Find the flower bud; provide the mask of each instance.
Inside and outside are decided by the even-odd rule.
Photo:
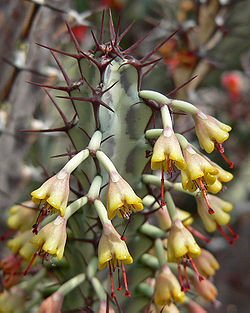
[[[38,311],[38,313],[60,313],[63,301],[63,297],[64,298],[62,294],[58,292],[56,292],[54,293],[43,301]]]
[[[198,257],[194,259],[194,262],[200,274],[207,278],[207,277],[215,275],[215,271],[219,269],[219,264],[213,255],[208,251],[204,249],[201,249],[201,253]]]
[[[216,298],[218,293],[216,288],[210,280],[205,279],[201,281],[195,276],[192,280],[192,283],[197,294],[201,296],[204,300],[209,301],[214,301]]]

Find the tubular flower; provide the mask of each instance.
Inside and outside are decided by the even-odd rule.
[[[227,125],[222,123],[213,117],[205,114],[199,110],[193,117],[195,122],[195,126],[196,132],[201,148],[205,150],[207,153],[211,153],[214,149],[214,145],[217,144],[215,143],[220,144],[227,140],[229,136],[229,132],[231,131],[231,127]]]
[[[24,232],[19,234],[14,238],[10,240],[7,242],[7,246],[11,249],[13,253],[21,255],[25,260],[29,261],[32,257],[36,251],[35,247],[30,243],[30,241],[33,236],[33,234],[31,230],[28,230]]]
[[[52,255],[56,255],[59,260],[61,260],[63,256],[65,246],[67,237],[66,228],[66,224],[67,220],[64,218],[60,216],[58,216],[55,220],[49,223],[42,228],[37,235],[34,235],[30,241],[33,245],[39,249],[43,249],[46,252]]]
[[[58,292],[56,292],[54,293],[43,301],[38,311],[38,313],[60,313],[63,301],[64,296],[60,293]]]
[[[112,271],[121,266],[123,274],[124,282],[126,291],[125,296],[130,296],[128,289],[125,269],[124,266],[124,261],[126,264],[130,264],[134,261],[127,248],[126,244],[121,238],[121,237],[112,225],[113,224],[104,224],[102,234],[99,242],[98,251],[98,258],[99,262],[98,266],[100,270],[104,269],[108,265],[110,271],[111,287],[112,290],[111,297],[115,297],[113,285],[113,280]],[[120,285],[119,288],[120,290]]]
[[[142,199],[137,196],[134,192],[130,185],[116,172],[110,172],[109,183],[107,195],[107,209],[108,217],[111,221],[115,216],[117,212],[120,217],[130,218],[132,211],[139,211],[143,209]]]
[[[185,295],[183,291],[181,291],[181,287],[177,279],[170,269],[167,265],[165,265],[157,277],[156,280],[154,296],[154,301],[156,305],[163,306],[168,304],[172,301],[180,303],[182,303],[184,300]]]
[[[201,252],[200,248],[194,239],[192,235],[185,227],[182,222],[178,219],[173,223],[169,234],[168,241],[167,249],[168,261],[171,262],[177,262],[181,260],[188,254],[191,258],[199,256]]]
[[[157,214],[159,225],[162,230],[169,230],[171,227],[171,220],[167,209],[166,206],[164,206],[157,210]],[[177,208],[177,211],[178,215],[184,226],[188,226],[189,225],[193,222],[193,218],[192,218],[190,213],[181,209]]]
[[[201,274],[202,275],[207,278],[210,276],[216,275],[215,274],[216,270],[218,270],[220,266],[219,265],[219,264],[213,255],[208,251],[202,248],[200,256],[199,256],[193,260],[197,268]]]
[[[198,281],[200,280],[196,278],[198,277],[193,277],[192,282],[192,283],[197,294],[201,296],[204,300],[209,301],[214,301],[216,298],[218,293],[216,288],[212,282],[206,279],[202,281]]]
[[[178,141],[174,133],[172,128],[166,127],[160,136],[157,140],[154,146],[153,153],[151,161],[151,165],[152,171],[162,167],[162,162],[164,165],[164,172],[171,172],[173,169],[174,162],[178,169],[182,170],[186,168],[186,163],[183,157],[181,149]]]
[[[38,214],[37,215],[38,211],[34,208],[36,208],[36,205],[31,201],[26,201],[21,204],[15,205],[10,208],[9,213],[10,211],[10,216],[7,221],[8,225],[11,229],[19,230],[19,231],[23,232],[31,228]]]
[[[51,211],[55,213],[59,212],[60,216],[64,216],[68,201],[69,193],[70,189],[69,188],[69,183],[70,173],[63,169],[55,175],[49,179],[39,188],[35,190],[31,193],[32,197],[32,201],[37,204],[44,203],[46,210]]]
[[[15,287],[12,287],[10,291],[4,291],[4,292],[0,294],[0,313],[22,313],[26,310],[24,310],[25,300],[24,292],[20,289],[18,287],[14,286]]]
[[[193,148],[189,144],[183,151],[185,160],[187,165],[186,169],[181,171],[182,179],[182,184],[184,189],[193,192],[199,188],[204,190],[205,186],[209,186],[215,183],[216,179],[216,175],[219,173],[218,169],[213,166],[203,157],[199,154],[195,152]]]
[[[214,211],[214,213],[213,214],[209,214],[207,210],[206,204],[204,198],[200,196],[196,197],[197,207],[198,213],[200,216],[202,220],[206,230],[209,232],[213,232],[217,229],[217,225],[222,226],[228,224],[230,220],[230,215],[228,214],[233,208],[232,204],[223,200],[222,200],[216,196],[210,195],[208,195],[209,202],[211,203],[211,206]]]

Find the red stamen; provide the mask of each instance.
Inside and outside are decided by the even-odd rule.
[[[20,258],[22,259],[17,260],[17,263],[13,270],[11,271],[7,279],[6,280],[7,283],[10,279],[12,279],[13,276],[16,275],[24,259]]]
[[[217,225],[217,228],[225,239],[228,241],[231,246],[235,245],[234,244],[234,241],[229,238],[225,233],[221,227],[222,226]]]
[[[118,268],[118,274],[117,272],[118,276],[118,283],[119,287],[116,289],[119,291],[123,290],[122,289],[122,287],[120,279],[120,268]]]
[[[110,275],[111,287],[111,298],[115,298],[116,296],[114,292],[114,288],[113,277],[112,268],[111,261],[109,261],[109,271]]]
[[[131,295],[128,289],[128,287],[126,273],[124,265],[124,262],[121,260],[122,269],[123,277],[125,288],[125,297],[131,297]]]
[[[38,230],[37,232],[38,227],[43,219],[47,212],[47,210],[43,208],[40,212],[38,218],[37,217],[37,221],[33,226],[33,230],[31,231],[35,234],[38,234]]]
[[[33,256],[25,271],[24,272],[23,274],[22,272],[22,277],[24,277],[27,273],[35,259],[38,254],[39,254],[40,248],[38,248],[38,249]]]
[[[211,214],[215,213],[213,209],[211,207],[208,201],[207,196],[206,190],[201,178],[198,178],[200,186],[200,188],[203,194],[203,196],[207,205],[209,214]]]
[[[161,186],[161,206],[163,207],[165,205],[164,196],[164,162],[162,162],[162,171]]]
[[[178,259],[177,265],[178,263],[178,273],[181,287],[181,291],[184,291],[185,289],[183,283],[182,275],[181,270],[180,264]]]
[[[232,235],[235,240],[237,240],[239,237],[239,235],[234,232],[231,227],[227,224],[226,226]]]
[[[193,263],[193,259],[188,255],[188,258],[192,266],[198,277],[199,281],[205,280],[204,279],[204,277],[200,275],[200,274],[194,262]]]
[[[186,266],[187,266],[186,261],[185,259],[183,263],[184,269],[184,275],[186,283],[186,286],[184,290],[182,291],[186,291],[190,289],[190,286],[188,278]]]
[[[10,229],[2,236],[0,236],[0,242],[5,240],[16,230],[12,229]]]
[[[228,160],[229,159],[225,156],[224,151],[224,149],[221,143],[215,142],[215,145],[217,149],[214,150],[220,151],[219,152],[226,162],[228,163],[229,167],[229,168],[233,168],[234,167],[234,163]]]
[[[206,242],[209,243],[211,242],[211,239],[206,237],[198,231],[194,229],[194,228],[189,225],[188,225],[185,227],[197,237]]]

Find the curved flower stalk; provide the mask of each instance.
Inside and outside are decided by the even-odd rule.
[[[107,196],[107,205],[108,217],[111,221],[115,216],[117,212],[119,217],[127,218],[128,219],[133,211],[141,211],[143,208],[142,199],[137,196],[129,184],[116,172],[111,172],[109,178],[109,182]]]
[[[38,213],[36,206],[32,201],[28,201],[12,206],[9,210],[10,216],[7,221],[8,226],[12,229],[18,230],[21,232],[23,232],[30,229],[34,223]]]
[[[178,303],[182,303],[184,300],[185,295],[183,291],[181,291],[181,287],[177,279],[170,269],[167,265],[165,265],[157,276],[155,285],[154,300],[155,304],[159,306],[164,306],[171,303],[173,301]]]

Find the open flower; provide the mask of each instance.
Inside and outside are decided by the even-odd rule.
[[[64,296],[59,292],[56,292],[54,293],[43,301],[38,311],[38,313],[60,313],[63,301]]]
[[[200,248],[194,239],[192,235],[185,227],[179,219],[173,223],[169,234],[167,248],[168,261],[171,262],[177,262],[182,260],[187,254],[192,258],[199,256],[201,252]]]
[[[42,228],[37,235],[34,235],[30,241],[36,248],[39,248],[52,255],[56,255],[59,260],[61,260],[63,256],[66,240],[67,236],[66,229],[66,219],[60,216],[58,216],[55,220],[49,223]]]
[[[201,274],[202,275],[207,278],[207,277],[215,275],[216,270],[218,270],[220,266],[219,265],[219,264],[213,255],[208,251],[204,249],[201,249],[201,253],[198,257],[194,259],[194,262],[197,268]]]
[[[23,232],[31,228],[34,223],[36,218],[38,214],[37,215],[36,205],[31,201],[27,201],[20,204],[18,204],[11,207],[9,211],[10,212],[10,216],[7,221],[8,225],[11,229],[17,229],[22,232]]]
[[[181,171],[182,179],[182,184],[184,189],[193,192],[198,188],[204,188],[204,185],[209,186],[215,183],[216,179],[216,175],[219,173],[218,169],[213,166],[203,157],[198,153],[189,145],[183,150],[185,160],[187,165],[186,169]]]
[[[171,226],[172,223],[167,209],[166,206],[163,206],[156,212],[160,228],[163,230],[168,230],[172,227]],[[179,218],[182,222],[184,226],[187,226],[193,223],[193,219],[190,213],[184,210],[182,210],[178,208],[176,208]]]
[[[209,301],[214,301],[216,298],[218,293],[216,288],[211,281],[210,281],[206,279],[200,282],[198,278],[194,276],[192,280],[192,283],[197,294],[201,296],[204,300]]]
[[[158,309],[157,313],[180,313],[180,312],[174,303],[168,303],[170,304],[163,306],[165,307],[158,307]]]
[[[167,265],[165,265],[159,274],[156,279],[154,297],[154,301],[156,305],[163,306],[168,304],[172,301],[180,303],[182,303],[184,300],[185,295],[183,291],[181,291],[181,287],[177,279],[170,269]]]
[[[213,232],[217,229],[217,225],[221,226],[226,225],[229,223],[230,219],[230,214],[228,214],[233,208],[232,204],[221,199],[216,196],[208,194],[207,197],[212,208],[214,212],[213,214],[209,214],[207,208],[206,203],[203,197],[202,196],[198,196],[196,197],[197,207],[198,213],[202,220],[206,230],[209,232]]]
[[[172,128],[166,127],[160,136],[157,140],[154,146],[153,153],[151,161],[151,169],[155,170],[162,167],[162,162],[164,165],[164,172],[168,172],[173,170],[173,163],[175,163],[176,167],[181,170],[186,168],[186,163],[183,157],[181,149],[178,141],[174,133]]]
[[[32,201],[37,204],[44,203],[46,204],[46,209],[53,212],[59,212],[60,216],[64,216],[68,201],[69,193],[70,189],[69,188],[69,183],[70,173],[63,169],[52,177],[47,180],[41,187],[35,190],[31,193],[32,197]]]
[[[227,125],[222,123],[213,117],[205,114],[199,110],[193,117],[195,122],[195,126],[196,132],[201,148],[205,150],[207,153],[211,153],[214,149],[215,142],[220,144],[227,140],[229,136],[229,132],[231,131],[231,127]]]
[[[113,280],[112,271],[121,266],[122,268],[124,282],[126,291],[124,296],[131,296],[128,290],[126,274],[124,266],[124,261],[126,264],[130,264],[134,261],[128,250],[126,243],[121,238],[121,237],[112,225],[113,224],[105,223],[103,227],[102,235],[99,242],[98,251],[98,258],[99,262],[98,266],[100,270],[101,270],[108,266],[110,271],[111,287],[112,292],[110,297],[115,297],[113,284]]]
[[[137,196],[129,184],[116,172],[111,172],[110,174],[108,190],[107,195],[107,209],[108,217],[110,220],[114,218],[117,212],[118,216],[127,218],[131,215],[132,211],[138,211],[143,210],[142,199]]]

